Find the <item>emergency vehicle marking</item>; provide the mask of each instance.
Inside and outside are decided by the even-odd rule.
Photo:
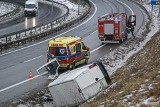
[[[57,47],[58,46],[63,47],[63,44],[51,44],[51,46],[53,46]]]
[[[64,48],[60,48],[60,50],[59,48],[60,54],[64,54],[65,53],[65,49]]]
[[[75,66],[81,64],[83,64],[85,61],[88,62],[89,54],[87,54],[89,50],[83,49],[82,50],[83,43],[81,38],[79,37],[66,36],[64,37],[60,37],[50,41],[48,45],[48,60],[50,60],[50,57],[52,53],[52,49],[51,51],[50,49],[54,48],[56,52],[54,52],[55,54],[54,58],[58,58],[57,59],[60,64],[60,69],[61,67],[65,68],[67,68],[65,67],[70,68],[70,65]],[[53,58],[52,56],[51,59]],[[52,48],[50,48],[51,46]]]

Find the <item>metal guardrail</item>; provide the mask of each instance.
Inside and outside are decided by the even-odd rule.
[[[31,42],[45,37],[51,34],[56,34],[63,30],[68,28],[75,24],[76,23],[82,20],[90,11],[91,7],[91,3],[87,0],[86,1],[86,2],[89,6],[88,12],[87,10],[83,15],[82,15],[76,19],[62,25],[57,26],[59,27],[54,27],[57,25],[64,21],[65,21],[65,20],[69,13],[69,9],[70,8],[66,7],[68,10],[66,14],[65,15],[58,18],[54,21],[45,25],[42,25],[31,28],[25,29],[27,30],[23,30],[16,32],[14,32],[10,34],[5,34],[7,35],[0,36],[1,43],[0,44],[0,52],[4,51],[2,50],[7,50],[7,49],[20,46],[29,42]]]

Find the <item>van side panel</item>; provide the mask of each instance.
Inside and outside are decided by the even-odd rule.
[[[96,90],[97,90],[97,86],[89,87],[97,81],[93,78],[88,70],[85,71],[87,72],[85,72],[81,75],[76,78],[76,81],[82,91],[84,98],[85,96],[85,100],[86,100],[90,98],[97,93]]]
[[[49,89],[53,98],[54,102],[55,100],[56,106],[56,107],[69,105],[72,106],[80,104],[80,102],[83,102],[84,101],[81,95],[81,94],[78,89],[75,82],[72,80],[73,81],[69,81],[62,84],[51,86],[53,87],[49,87]]]

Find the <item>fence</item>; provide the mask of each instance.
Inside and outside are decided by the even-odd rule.
[[[68,11],[67,12],[65,15],[58,18],[52,22],[45,25],[42,25],[31,28],[25,29],[27,30],[22,30],[17,32],[13,32],[13,33],[0,36],[0,41],[1,39],[0,46],[0,52],[4,51],[2,50],[7,50],[7,49],[15,47],[20,46],[29,42],[31,42],[45,37],[51,34],[56,34],[61,31],[65,29],[70,27],[76,23],[82,20],[90,11],[91,6],[90,2],[87,2],[89,6],[88,12],[87,10],[83,15],[82,15],[76,19],[71,21],[67,23],[61,24],[63,25],[55,26],[64,21],[65,21],[65,20],[69,13],[69,11],[68,7],[66,7]]]

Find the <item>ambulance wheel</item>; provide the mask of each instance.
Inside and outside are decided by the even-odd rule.
[[[102,42],[101,41],[101,45],[104,45],[106,43]]]
[[[74,62],[71,66],[70,64],[70,69],[73,70],[71,69],[75,69],[75,64]]]
[[[84,63],[84,65],[87,65],[88,64],[88,60],[86,59]]]
[[[72,66],[72,69],[75,69],[76,68],[74,63]]]

